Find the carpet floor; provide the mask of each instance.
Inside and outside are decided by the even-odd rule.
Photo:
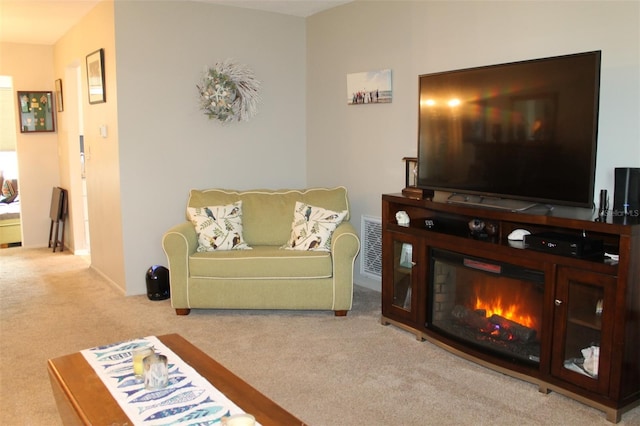
[[[98,273],[91,269],[87,258],[43,249],[14,248],[0,249],[0,425],[61,425],[46,370],[46,360],[91,347],[144,336],[178,333],[299,418],[311,425],[581,425],[609,425],[602,412],[556,393],[541,394],[535,385],[501,374],[458,357],[430,343],[417,341],[413,335],[395,327],[380,325],[380,293],[359,286],[355,287],[353,310],[345,317],[335,317],[332,312],[288,311],[195,310],[188,316],[176,316],[168,301],[150,301],[145,295],[125,297]],[[640,425],[640,406],[622,415],[621,425]]]

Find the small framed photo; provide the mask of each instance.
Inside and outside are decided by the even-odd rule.
[[[412,268],[413,266],[412,255],[412,245],[407,243],[403,243],[402,245],[400,257],[400,263],[399,261],[400,266],[407,268]]]
[[[347,105],[377,104],[392,103],[392,86],[391,69],[384,69],[382,70],[354,73],[347,74]]]
[[[105,82],[104,63],[104,49],[100,49],[87,55],[86,60],[87,74],[88,92],[89,104],[95,104],[106,102]]]
[[[55,79],[55,89],[56,101],[57,111],[59,112],[63,112],[64,108],[63,103],[62,80],[61,79],[57,79],[56,81]]]
[[[55,126],[53,104],[53,93],[50,91],[17,91],[18,103],[18,109],[20,124],[20,129],[21,133],[43,132],[55,132]]]
[[[405,188],[413,187],[417,186],[418,162],[417,157],[404,157],[403,160],[405,163]]]

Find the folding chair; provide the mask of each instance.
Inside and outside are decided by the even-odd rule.
[[[67,210],[67,192],[65,189],[58,187],[53,188],[50,212],[50,216],[51,222],[49,236],[49,243],[48,247],[53,247],[53,253],[59,244],[61,252],[64,248],[64,233],[65,221]],[[62,223],[61,234],[59,233],[60,229],[60,222]]]

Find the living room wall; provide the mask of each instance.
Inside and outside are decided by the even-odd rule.
[[[123,256],[122,213],[120,166],[120,144],[117,115],[119,107],[116,68],[117,50],[115,44],[114,11],[114,1],[107,0],[97,4],[91,11],[55,44],[55,77],[63,79],[63,92],[65,96],[65,110],[58,114],[59,125],[58,136],[58,155],[61,168],[61,185],[70,191],[70,220],[81,222],[82,188],[75,188],[79,183],[77,179],[80,170],[78,134],[83,134],[86,154],[86,177],[92,268],[107,278],[123,292],[129,292],[125,274],[125,260]],[[104,48],[106,103],[89,104],[87,93],[86,55]],[[105,124],[107,128],[107,138],[100,137],[99,128]],[[73,223],[76,230],[84,224]],[[75,80],[69,77],[77,73]],[[80,94],[75,86],[80,86]]]
[[[116,2],[106,0],[99,4],[53,46],[18,46],[10,52],[3,45],[3,74],[24,74],[19,81],[51,90],[55,79],[62,78],[66,83],[70,71],[79,66],[83,118],[72,117],[68,105],[59,116],[59,133],[50,135],[51,145],[32,145],[35,149],[29,156],[34,177],[46,190],[42,208],[32,209],[41,216],[44,229],[30,247],[46,247],[51,186],[69,184],[75,127],[74,120],[81,120],[85,135],[92,266],[128,295],[146,293],[145,272],[150,265],[167,263],[161,247],[162,234],[171,226],[184,220],[187,197],[191,188],[227,187],[240,189],[306,187],[305,104],[305,20],[301,18],[240,8],[185,1]],[[224,124],[209,119],[199,110],[197,85],[205,68],[228,58],[251,67],[262,84],[259,114],[249,122]],[[85,56],[99,48],[105,48],[107,103],[89,105],[86,99],[86,77]],[[35,69],[26,66],[42,61],[40,84],[27,83]],[[97,128],[106,124],[109,136],[101,138]],[[5,64],[25,64],[25,69],[6,68]],[[40,57],[24,59],[26,51]],[[56,175],[49,176],[47,169],[52,168]],[[74,93],[67,87],[65,94]]]
[[[619,1],[563,2],[426,1],[405,2],[389,1],[357,1],[307,18],[307,173],[309,185],[345,184],[350,190],[354,225],[359,229],[362,215],[380,217],[381,194],[399,192],[404,186],[404,156],[416,156],[417,144],[418,78],[421,74],[602,49],[602,63],[599,140],[595,189],[614,190],[614,167],[640,167],[640,32],[640,3]],[[346,74],[392,68],[393,103],[380,105],[347,106]],[[355,282],[380,290],[380,283],[360,273],[360,256],[357,261]],[[332,172],[327,174],[326,163],[333,162]]]
[[[15,126],[16,138],[16,148],[18,159],[19,186],[22,229],[22,245],[27,247],[47,246],[50,223],[49,215],[52,187],[59,185],[59,170],[57,162],[57,133],[21,133],[16,114],[16,121],[2,125]],[[13,43],[0,43],[0,75],[12,76],[13,82],[13,91],[31,91],[35,90],[54,91],[54,74],[51,65],[53,61],[53,48],[49,46]],[[13,92],[14,106],[18,101]]]
[[[185,220],[185,209],[189,190],[218,187],[235,189],[301,187],[306,186],[305,107],[305,20],[299,17],[196,2],[180,1],[120,2],[115,3],[115,23],[117,66],[119,165],[121,186],[122,225],[127,294],[146,293],[145,272],[153,264],[167,265],[161,245],[162,234],[172,226]],[[251,67],[261,84],[261,101],[257,116],[247,122],[223,124],[207,118],[199,109],[198,85],[205,68],[228,58]]]
[[[193,2],[106,2],[113,5],[113,20],[89,16],[75,27],[73,38],[88,39],[72,55],[81,65],[98,40],[109,50],[107,78],[118,80],[107,84],[107,104],[86,107],[91,115],[86,130],[95,137],[98,125],[107,124],[110,136],[94,141],[104,161],[93,194],[99,220],[92,221],[92,250],[99,269],[128,294],[145,293],[144,273],[151,264],[167,264],[160,244],[163,231],[184,218],[184,208],[190,188],[232,187],[237,189],[345,185],[350,191],[353,223],[359,230],[361,215],[380,216],[380,193],[399,192],[405,182],[402,157],[416,154],[417,116],[417,76],[424,73],[598,49],[603,50],[603,63],[598,164],[596,187],[613,190],[613,167],[620,166],[640,167],[640,87],[639,4],[635,2],[436,2],[358,1],[323,12],[306,19],[265,12]],[[230,57],[251,66],[263,85],[259,115],[249,122],[225,125],[209,120],[198,110],[196,85],[205,66]],[[386,105],[346,106],[346,73],[385,68],[393,70],[394,101]],[[46,176],[43,217],[46,228],[50,189],[59,179],[56,170]],[[381,284],[359,273],[360,257],[356,265],[356,283],[379,289]],[[41,77],[51,87],[69,61],[56,62],[55,75]],[[51,167],[56,148],[43,161],[34,159],[34,169]],[[39,239],[46,242],[46,230]]]

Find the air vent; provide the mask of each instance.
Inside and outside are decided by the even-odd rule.
[[[362,216],[361,227],[362,252],[361,263],[361,274],[374,279],[381,279],[382,269],[382,247],[381,218]]]

